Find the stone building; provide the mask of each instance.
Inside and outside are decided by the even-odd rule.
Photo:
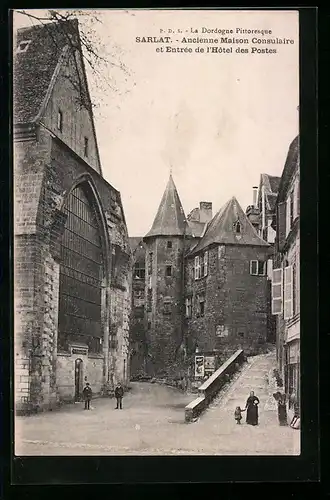
[[[141,237],[129,237],[133,258],[133,269],[132,292],[132,309],[130,327],[130,370],[131,380],[137,379],[146,374],[147,352],[147,346],[145,333],[146,329],[145,314],[145,260],[146,246]]]
[[[256,351],[259,345],[265,343],[267,339],[267,263],[270,245],[259,237],[234,196],[222,207],[209,224],[202,238],[186,255],[185,275],[186,335],[189,351],[197,347],[198,352],[208,356],[214,356],[216,364],[227,358],[238,348],[243,348],[248,352]]]
[[[184,309],[183,305],[184,285],[184,256],[187,238],[193,236],[187,222],[180,199],[171,175],[168,182],[151,229],[144,238],[146,246],[146,312],[148,359],[148,372],[153,375],[166,375],[176,371],[175,364],[179,350],[183,343],[183,329]]]
[[[117,381],[127,382],[129,369],[128,342],[131,299],[131,254],[120,193],[105,180],[102,174],[91,105],[79,36],[78,22],[74,20],[20,29],[16,34],[14,52],[14,213],[15,365],[15,398],[17,411],[35,410],[51,408],[60,401],[79,399],[84,381],[89,381],[95,394],[103,393]]]
[[[273,222],[273,229],[276,230],[275,253],[272,286],[272,311],[277,320],[276,331],[277,355],[278,366],[284,381],[284,387],[287,395],[294,391],[300,399],[300,223],[300,170],[299,135],[290,144],[280,183],[276,204],[276,216]]]
[[[253,187],[253,204],[247,207],[246,214],[252,224],[261,238],[270,243],[270,251],[267,266],[267,284],[268,290],[267,294],[268,304],[268,317],[267,340],[274,343],[276,339],[276,321],[274,317],[271,313],[271,292],[272,274],[275,251],[274,245],[276,232],[272,226],[276,208],[276,201],[281,178],[279,177],[267,174],[261,174],[260,177],[259,187]]]
[[[205,356],[214,367],[239,347],[244,347],[247,351],[254,352],[267,341],[267,331],[269,315],[269,298],[267,294],[267,263],[270,245],[260,238],[235,198],[232,198],[213,218],[211,202],[203,202],[186,217],[172,177],[170,177],[152,227],[144,238],[145,246],[145,289],[144,301],[147,363],[145,369],[148,375],[162,377],[180,377],[188,372],[197,352]]]

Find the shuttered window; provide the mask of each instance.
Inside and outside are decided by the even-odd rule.
[[[293,317],[293,271],[292,266],[287,266],[284,270],[284,319],[287,320]]]
[[[289,233],[291,228],[291,197],[290,195],[287,199],[286,204],[286,219],[285,230],[285,234],[287,237]]]
[[[283,310],[283,271],[281,267],[277,269],[273,269],[272,278],[272,314],[277,315],[282,314]]]
[[[200,256],[196,256],[195,259],[195,266],[194,270],[195,270],[194,274],[195,280],[200,279],[201,275],[201,267]]]
[[[208,252],[207,250],[204,254],[204,271],[203,275],[206,276],[207,276],[208,272]]]
[[[286,237],[286,209],[287,207],[286,202],[281,202],[278,204],[277,211],[277,230],[278,248],[281,252],[285,243]]]

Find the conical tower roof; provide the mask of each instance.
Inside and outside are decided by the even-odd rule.
[[[186,234],[190,234],[190,231],[178,193],[172,177],[172,175],[170,175],[169,179],[155,218],[151,229],[144,238],[155,236],[182,236]]]
[[[203,237],[192,251],[191,253],[195,253],[200,251],[212,244],[218,244],[249,245],[254,246],[269,247],[268,243],[259,237],[257,233],[239,204],[236,198],[232,197],[217,213],[209,224]],[[238,234],[235,230],[235,224],[238,220],[240,224],[240,231]]]

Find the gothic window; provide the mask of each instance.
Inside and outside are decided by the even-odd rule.
[[[68,350],[69,344],[76,343],[88,344],[89,352],[101,352],[102,348],[101,299],[103,268],[102,248],[99,228],[94,209],[82,185],[75,188],[68,197],[64,210],[67,216],[66,223],[61,243],[61,263],[60,268],[58,345],[59,349]]]
[[[168,249],[172,249],[172,241],[167,241],[167,247]]]

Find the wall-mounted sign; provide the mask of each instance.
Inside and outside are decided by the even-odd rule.
[[[88,347],[80,346],[71,346],[71,354],[74,355],[74,354],[79,355],[87,355],[88,353]]]
[[[204,377],[204,356],[203,356],[197,355],[199,356],[195,356],[195,377]]]
[[[204,361],[204,368],[205,374],[213,374],[215,370],[215,357],[213,356],[205,356]]]

